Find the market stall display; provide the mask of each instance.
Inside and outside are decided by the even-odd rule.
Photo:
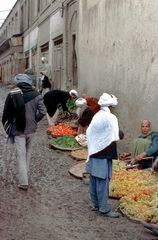
[[[67,112],[63,112],[63,110],[61,106],[60,104],[58,108],[59,110],[59,114],[57,119],[57,123],[61,123],[69,121],[77,120],[76,108],[75,101],[71,99],[72,100],[68,100],[66,104],[66,105],[68,109],[68,111]]]
[[[69,174],[77,178],[82,179],[83,175],[83,173],[87,172],[86,171],[85,167],[86,168],[85,160],[84,162],[80,163],[77,164],[70,168],[71,169],[67,172],[71,173]]]
[[[88,155],[88,151],[87,148],[81,148],[83,149],[71,151],[70,156],[76,160],[79,161],[86,160]]]
[[[73,99],[69,99],[66,104],[67,107],[70,112],[75,112],[76,111],[76,107],[75,100]]]
[[[61,136],[59,137],[66,135],[70,135],[75,136],[77,135],[77,131],[74,129],[72,129],[68,123],[60,123],[56,125],[48,128],[47,132],[48,130],[48,134],[49,132],[53,137],[57,137]]]
[[[131,169],[127,171],[124,166],[122,162],[118,161],[114,161],[113,176],[111,180],[110,187],[110,196],[120,199],[120,204],[119,206],[121,211],[127,216],[132,219],[140,221],[144,220],[145,221],[154,223],[158,222],[158,175],[153,173],[148,170],[143,170]]]
[[[87,147],[87,139],[86,134],[80,134],[75,137],[75,138],[80,145],[84,147]]]
[[[75,139],[75,137],[68,135],[63,135],[65,136],[61,137],[52,138],[49,142],[50,147],[52,147],[56,149],[62,150],[66,150],[70,151],[75,149],[78,150],[76,149],[80,149],[82,148]]]

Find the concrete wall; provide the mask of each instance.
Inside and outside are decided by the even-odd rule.
[[[56,79],[58,83],[59,78],[58,81],[55,77],[55,72],[54,74],[56,64],[55,59],[56,56],[55,55],[54,56],[55,52],[54,40],[60,37],[64,40],[65,26],[65,22],[63,17],[61,17],[61,14],[59,8],[58,11],[57,11],[51,15],[50,20],[50,47],[51,51],[50,52],[50,60],[52,67],[52,77],[54,84],[54,88],[55,87]],[[63,67],[63,71],[64,73],[61,78],[61,82],[59,83],[58,88],[65,89],[66,87],[66,79],[67,81],[66,74],[66,65],[64,61]],[[61,53],[61,58],[64,59],[65,57],[65,51],[63,51]],[[65,50],[65,48],[63,49]],[[63,60],[62,61],[63,63]]]
[[[31,33],[26,34],[26,36],[24,36],[24,42],[23,44],[24,52],[28,51],[33,47],[37,45],[38,41],[38,27],[37,27],[30,32]]]
[[[104,92],[112,93],[118,97],[119,104],[116,113],[119,119],[121,129],[125,131],[125,139],[122,143],[127,150],[129,147],[130,139],[138,135],[140,124],[140,120],[144,118],[149,118],[152,122],[153,127],[158,129],[158,106],[157,102],[158,82],[158,0],[99,0],[80,0],[80,4],[79,47],[79,87],[80,91],[99,97]]]

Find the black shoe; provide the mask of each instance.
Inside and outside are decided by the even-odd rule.
[[[91,207],[91,211],[98,211],[99,209],[99,207]]]
[[[28,185],[18,185],[18,188],[22,190],[27,191],[28,189]]]
[[[106,213],[101,213],[101,216],[106,217],[115,218],[119,218],[120,216],[120,214],[118,212],[110,211]]]

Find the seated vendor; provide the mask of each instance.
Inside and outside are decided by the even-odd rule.
[[[145,119],[141,121],[141,134],[134,142],[131,155],[135,163],[138,163],[138,168],[140,169],[151,168],[154,161],[158,155],[158,132],[151,131],[151,124],[149,120]],[[121,155],[120,153],[120,158],[125,158],[125,157],[130,155],[131,154],[126,153],[122,153]],[[149,160],[145,159],[147,157],[153,157]]]

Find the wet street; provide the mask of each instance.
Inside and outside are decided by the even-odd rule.
[[[102,217],[96,212],[92,212],[89,207],[89,201],[88,186],[84,185],[82,181],[71,176],[68,171],[76,162],[65,152],[50,149],[48,144],[47,127],[47,122],[46,117],[39,123],[38,129],[36,133],[31,162],[30,171],[30,186],[27,192],[18,189],[16,169],[16,154],[14,145],[6,145],[6,137],[1,122],[0,123],[0,208],[0,240],[119,240],[152,240],[157,238],[149,233],[141,224],[132,222],[122,215],[119,219],[106,219]],[[0,85],[0,117],[2,114],[4,101],[9,90]],[[118,200],[110,200],[113,209],[118,207]]]

